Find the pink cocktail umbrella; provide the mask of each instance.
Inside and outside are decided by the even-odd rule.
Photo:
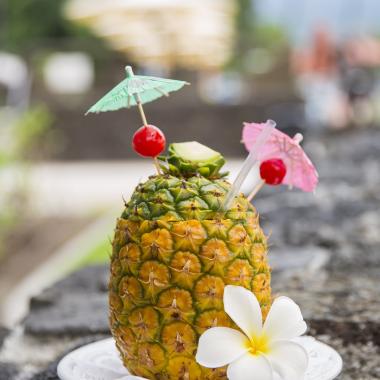
[[[286,184],[291,188],[296,187],[307,192],[311,192],[315,190],[318,182],[318,174],[313,164],[300,145],[303,138],[301,134],[297,134],[292,138],[275,128],[264,145],[260,149],[257,153],[257,159],[261,162],[273,159],[277,159],[282,160],[286,167],[286,174],[281,183]],[[249,152],[255,143],[258,137],[266,126],[266,123],[244,123],[242,141]],[[255,194],[265,182],[263,180],[251,197]]]

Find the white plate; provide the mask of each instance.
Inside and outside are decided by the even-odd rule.
[[[86,345],[73,351],[64,357],[60,362],[57,369],[58,375],[61,380],[127,380],[128,372],[123,366],[114,342],[113,338],[111,338]],[[303,346],[307,351],[309,355],[309,365],[305,376],[305,380],[333,380],[339,375],[342,369],[342,358],[333,348],[308,336],[295,339],[295,341]],[[281,380],[278,376],[276,380]]]

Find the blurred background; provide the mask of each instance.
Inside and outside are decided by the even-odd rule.
[[[337,265],[353,265],[352,256],[373,262],[379,248],[380,98],[380,4],[378,0],[283,0],[113,0],[1,0],[0,9],[0,324],[12,325],[25,315],[29,298],[56,280],[87,264],[107,261],[114,223],[123,208],[122,196],[127,198],[139,181],[154,171],[150,161],[139,159],[131,148],[132,135],[141,123],[136,109],[85,116],[86,110],[125,76],[124,66],[131,63],[136,73],[186,80],[192,84],[167,98],[146,105],[148,120],[163,130],[169,142],[195,140],[222,152],[227,157],[232,179],[246,154],[240,140],[243,121],[276,120],[280,129],[291,135],[301,131],[305,136],[305,149],[315,161],[321,175],[321,184],[316,196],[269,188],[258,195],[255,203],[275,249],[308,245],[316,246],[339,258]]]

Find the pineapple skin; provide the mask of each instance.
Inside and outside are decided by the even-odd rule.
[[[153,177],[137,187],[121,218],[117,222],[113,244],[109,290],[110,327],[125,366],[132,374],[150,379],[165,380],[226,380],[226,368],[212,370],[200,366],[194,361],[199,337],[206,329],[217,326],[236,327],[223,308],[223,296],[224,286],[229,284],[242,286],[252,291],[258,297],[265,318],[271,303],[270,270],[267,260],[267,240],[259,225],[257,212],[242,194],[238,196],[231,209],[221,214],[218,210],[230,185],[222,179],[212,180],[201,177],[182,179],[168,175]]]

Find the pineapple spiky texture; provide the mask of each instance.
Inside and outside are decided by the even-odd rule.
[[[229,210],[221,211],[221,206],[230,185],[227,181],[218,177],[222,156],[211,150],[200,161],[195,159],[191,171],[191,146],[185,146],[186,151],[181,158],[181,146],[169,148],[169,154],[179,156],[169,162],[176,167],[176,175],[168,174],[153,176],[144,183],[138,185],[117,224],[113,245],[109,291],[110,318],[111,330],[125,366],[131,373],[149,379],[166,380],[226,380],[225,368],[213,370],[202,367],[194,360],[199,337],[206,329],[216,326],[236,327],[223,308],[223,294],[225,285],[229,284],[242,286],[254,292],[260,303],[265,317],[271,303],[270,269],[266,259],[267,251],[266,237],[260,227],[255,209],[242,194],[237,197]]]

